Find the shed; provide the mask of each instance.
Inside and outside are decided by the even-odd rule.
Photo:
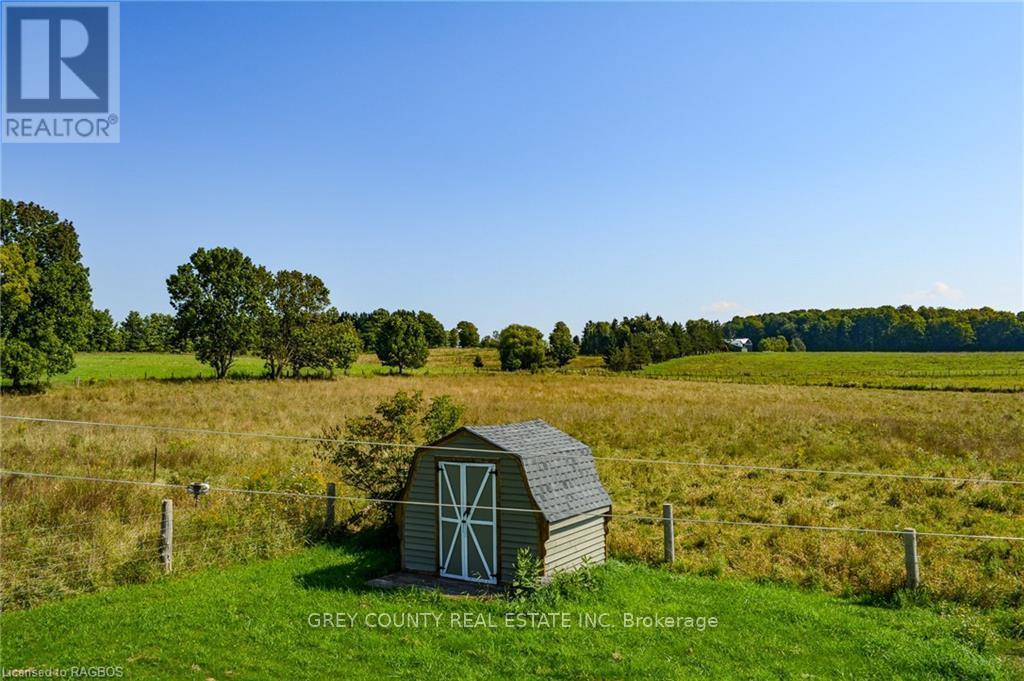
[[[415,451],[398,513],[403,571],[487,584],[508,583],[514,578],[516,554],[524,546],[540,559],[545,575],[576,569],[586,560],[593,564],[605,561],[607,525],[611,501],[600,481],[590,447],[540,419],[514,424],[464,427]]]

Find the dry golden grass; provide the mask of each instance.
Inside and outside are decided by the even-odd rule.
[[[493,423],[542,418],[593,446],[594,455],[1024,479],[1024,410],[1017,394],[933,393],[815,387],[720,384],[565,374],[486,374],[350,377],[330,381],[118,382],[56,389],[45,395],[2,397],[3,413],[69,419],[171,425],[223,430],[316,435],[323,426],[369,412],[378,401],[400,389],[449,394],[466,406],[466,422]],[[659,515],[662,502],[673,501],[677,517],[891,529],[1010,535],[1024,535],[1024,487],[712,470],[688,467],[604,462],[598,468],[619,513]],[[147,578],[156,565],[142,559],[141,568],[119,567],[125,554],[153,550],[157,519],[133,520],[134,516],[155,513],[164,490],[98,484],[5,478],[3,482],[4,592],[14,604],[27,604],[70,591]],[[157,480],[174,484],[203,479],[222,486],[317,492],[338,475],[312,457],[312,444],[233,437],[219,437],[3,422],[3,468],[151,480],[153,453],[158,454]],[[902,552],[899,537],[756,528],[678,524],[677,569],[804,583],[833,591],[886,592],[902,579]],[[179,541],[201,542],[190,566],[267,555],[296,545],[314,533],[321,503],[225,494],[211,496],[198,508],[177,492]],[[924,538],[921,543],[924,583],[937,595],[981,605],[1020,605],[1024,597],[1024,547],[1019,543]],[[661,556],[661,529],[655,521],[614,520],[609,541],[615,554],[650,559]],[[53,554],[59,540],[78,550],[88,541],[95,562],[75,580],[61,573],[80,564],[71,553]],[[33,528],[99,520],[78,533],[69,528],[54,534]],[[30,555],[49,556],[44,574],[25,561]]]

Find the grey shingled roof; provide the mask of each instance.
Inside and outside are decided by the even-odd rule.
[[[479,426],[467,426],[465,430],[520,458],[530,490],[541,511],[550,523],[611,506],[611,501],[598,476],[591,450],[588,446],[542,420],[537,420],[503,425]]]

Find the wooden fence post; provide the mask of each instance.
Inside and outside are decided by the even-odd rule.
[[[902,533],[905,555],[906,577],[906,587],[913,589],[919,587],[920,583],[920,576],[917,545],[917,536],[915,528],[905,528]]]
[[[162,501],[161,514],[160,541],[160,559],[164,573],[171,573],[173,561],[173,503],[171,499],[165,499]]]
[[[336,486],[334,482],[329,482],[327,485],[326,512],[326,527],[328,530],[333,528],[335,524],[335,504]]]
[[[663,508],[664,542],[664,558],[665,562],[670,564],[674,562],[675,551],[674,550],[674,529],[673,508],[671,503],[664,503]]]

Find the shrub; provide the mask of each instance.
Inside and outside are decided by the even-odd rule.
[[[778,336],[763,338],[758,342],[757,349],[764,352],[785,352],[789,349],[789,344],[785,337],[780,335]]]
[[[422,392],[407,393],[399,390],[393,397],[381,401],[370,415],[348,419],[344,426],[332,426],[324,429],[322,435],[323,440],[316,445],[315,455],[321,459],[337,465],[344,483],[372,498],[386,500],[376,505],[391,523],[395,515],[395,504],[386,501],[398,499],[404,487],[406,476],[415,451],[409,445],[436,440],[457,428],[463,413],[463,406],[456,404],[449,395],[439,395],[425,405]],[[360,518],[362,513],[349,520]]]
[[[543,567],[539,558],[528,548],[522,547],[517,551],[513,577],[511,595],[514,599],[521,600],[531,597],[539,591],[542,585]]]

